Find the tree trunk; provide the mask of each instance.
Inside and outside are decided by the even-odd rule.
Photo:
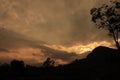
[[[120,46],[118,41],[114,42],[116,43],[116,46],[118,50],[120,50]]]
[[[113,33],[113,36],[117,49],[120,50],[120,46],[118,40],[118,34],[115,34],[114,30],[112,33]]]

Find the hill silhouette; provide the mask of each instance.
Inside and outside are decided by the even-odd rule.
[[[70,68],[74,70],[71,73],[73,72],[79,75],[79,74],[84,75],[86,76],[82,78],[84,79],[85,77],[89,77],[88,79],[94,80],[98,79],[99,80],[114,80],[120,77],[118,75],[120,72],[120,52],[118,50],[102,46],[98,46],[100,47],[97,47],[88,55],[86,59],[78,60],[77,60],[67,66],[72,67]]]
[[[104,59],[110,57],[116,56],[120,56],[119,53],[119,51],[115,49],[110,48],[102,46],[98,46],[100,47],[96,47],[87,57],[88,58],[93,58],[100,59]]]
[[[24,62],[23,61],[15,61],[16,63],[14,63],[14,67],[13,67],[10,65],[1,65],[0,70],[0,78],[4,80],[10,80],[8,79],[17,80],[52,80],[50,79],[57,80],[119,80],[120,78],[120,52],[118,50],[106,47],[101,46],[97,47],[87,56],[87,58],[80,60],[78,59],[66,65],[62,65],[54,67],[55,66],[43,67],[45,66],[38,67],[27,65],[23,67],[16,66],[18,67],[16,68],[20,70],[16,70],[15,65],[20,65],[22,66]],[[20,62],[18,63],[16,62]],[[21,63],[22,62],[22,65]],[[13,63],[12,64],[13,66]]]

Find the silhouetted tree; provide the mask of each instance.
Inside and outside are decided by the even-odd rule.
[[[5,63],[0,65],[0,69],[5,70],[5,69],[9,69],[10,68],[9,64]]]
[[[116,44],[116,46],[119,50],[120,48],[120,46],[118,42],[118,38],[120,30],[120,2],[116,1],[110,1],[110,3],[108,4],[104,4],[100,7],[91,9],[92,21],[97,25],[99,29],[102,28],[109,30],[109,32],[112,36],[113,37]]]
[[[43,63],[43,66],[46,67],[53,67],[55,63],[55,61],[48,57]]]
[[[11,63],[11,68],[14,70],[23,70],[25,66],[23,61],[16,60],[12,60]]]

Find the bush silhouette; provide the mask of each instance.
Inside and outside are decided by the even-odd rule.
[[[23,70],[25,68],[24,61],[14,60],[11,61],[11,66],[12,70]]]
[[[48,57],[43,63],[43,66],[46,67],[53,67],[55,63],[55,61]]]

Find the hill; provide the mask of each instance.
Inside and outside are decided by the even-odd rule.
[[[6,67],[8,68],[2,67],[0,67],[0,74],[1,76],[2,74],[2,78],[6,79],[10,78],[20,80],[18,79],[25,80],[23,79],[36,80],[52,80],[50,79],[59,80],[119,80],[120,78],[119,73],[120,75],[120,52],[118,50],[106,47],[100,46],[96,48],[87,56],[87,58],[86,59],[78,60],[76,60],[72,62],[71,63],[66,65],[61,65],[56,67],[50,66],[52,67],[33,67],[27,66],[23,68],[17,67],[20,68],[16,71],[10,70],[12,69],[10,68],[15,69],[10,66]]]

